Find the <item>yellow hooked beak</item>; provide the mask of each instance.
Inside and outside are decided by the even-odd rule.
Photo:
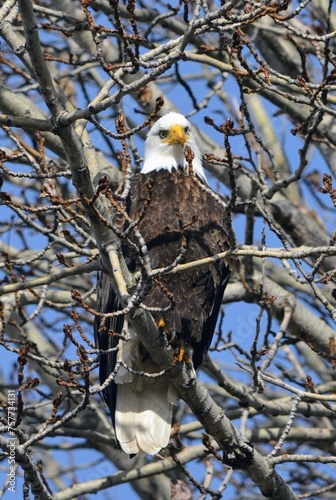
[[[183,148],[188,138],[184,128],[180,125],[174,125],[171,129],[167,137],[164,142],[171,144],[180,144]]]

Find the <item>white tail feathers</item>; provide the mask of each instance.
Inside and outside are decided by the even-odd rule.
[[[123,451],[129,454],[135,454],[141,451],[154,455],[167,446],[170,435],[173,407],[178,401],[178,394],[165,376],[155,378],[149,376],[132,374],[124,369],[120,369],[114,381],[118,384],[117,391],[115,418],[115,426],[116,436]],[[120,341],[118,357],[135,370],[147,373],[156,373],[158,368],[147,355],[139,352],[139,340],[133,339],[127,342]]]
[[[173,402],[169,401],[169,388],[168,383],[164,384],[159,384],[155,383],[155,379],[148,379],[142,384],[142,390],[138,391],[135,383],[119,384],[117,390],[117,397],[115,417],[115,422],[116,436],[122,449],[127,453],[132,454],[143,451],[149,454],[154,455],[167,446],[170,435],[173,407]]]

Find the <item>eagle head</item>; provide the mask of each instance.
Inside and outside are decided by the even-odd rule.
[[[205,174],[202,165],[202,160],[200,151],[198,147],[192,131],[190,122],[182,115],[174,112],[170,112],[159,119],[148,133],[145,144],[144,163],[141,173],[145,174],[162,169],[165,169],[171,172],[175,169],[182,168],[187,172],[188,166],[184,153],[184,150],[187,144],[194,154],[193,165],[194,174],[206,183]]]

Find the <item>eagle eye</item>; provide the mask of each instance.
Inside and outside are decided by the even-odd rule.
[[[159,132],[159,135],[161,139],[162,139],[166,138],[167,134],[167,132],[163,130]]]
[[[190,128],[189,127],[185,127],[184,132],[185,130],[185,134],[189,134],[190,132]]]

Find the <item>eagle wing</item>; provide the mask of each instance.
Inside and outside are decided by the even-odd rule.
[[[99,371],[100,383],[103,384],[115,368],[117,357],[117,348],[119,340],[119,336],[122,332],[124,321],[124,315],[102,317],[104,316],[96,316],[94,322],[94,333],[96,346],[101,350],[104,351],[114,348],[115,350],[105,354],[100,353],[100,366]],[[109,277],[100,271],[97,276],[97,312],[105,314],[117,311],[121,309],[121,305],[116,294],[113,289]],[[115,424],[114,420],[116,404],[116,385],[113,379],[108,386],[102,392],[103,398],[109,408],[113,424]]]

